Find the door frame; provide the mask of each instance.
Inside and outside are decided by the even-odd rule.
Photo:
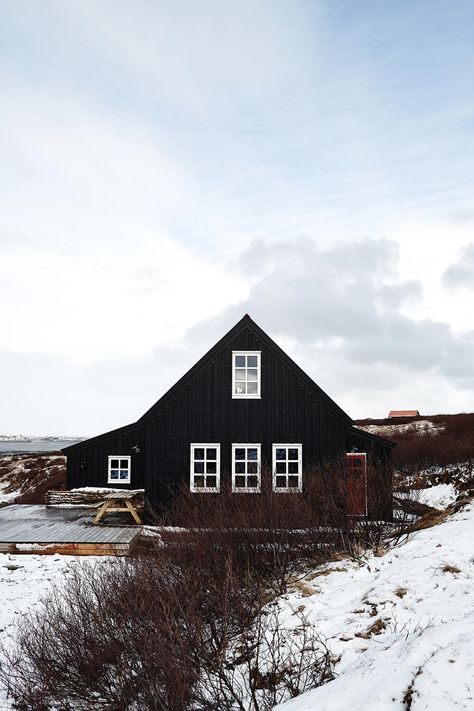
[[[345,454],[346,458],[346,461],[352,458],[359,457],[364,459],[364,470],[363,474],[364,490],[364,513],[357,514],[351,513],[350,515],[354,517],[358,517],[363,518],[367,517],[368,507],[367,477],[367,452],[349,452]],[[347,472],[348,478],[351,476],[352,472],[347,466]]]

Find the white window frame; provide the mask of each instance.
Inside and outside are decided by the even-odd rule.
[[[118,454],[116,455],[108,455],[108,483],[119,484],[131,484],[131,455],[122,455]],[[128,475],[127,479],[121,479],[111,478],[112,466],[112,460],[127,460]],[[118,471],[123,467],[119,466]],[[113,469],[116,470],[115,466]]]
[[[232,351],[232,399],[261,399],[261,351]],[[237,356],[257,356],[257,393],[235,393],[236,381],[236,373],[237,367],[235,363]],[[245,383],[249,382],[246,378]],[[247,370],[247,364],[244,369]]]
[[[273,491],[276,493],[282,493],[301,492],[303,483],[303,470],[302,466],[303,462],[302,453],[302,443],[280,443],[272,445],[272,461],[273,483]],[[297,476],[294,474],[288,474],[288,465],[289,461],[298,461],[298,471],[299,483],[298,487],[276,487],[276,476],[286,476],[288,481],[288,476]],[[281,448],[290,449],[298,449],[298,460],[288,460],[288,451],[286,460],[276,460],[276,450]],[[280,462],[284,461],[287,465],[287,469],[286,474],[276,474],[276,465],[277,461]]]
[[[220,491],[220,443],[191,443],[190,448],[190,491],[194,493],[215,493]],[[207,472],[202,473],[194,473],[194,467],[195,462],[194,451],[196,449],[209,449],[211,448],[216,449],[216,473],[207,474]],[[216,476],[216,487],[195,487],[194,480],[195,476]],[[200,461],[204,461],[205,466],[207,461],[206,452],[203,460],[197,460]]]
[[[232,443],[232,493],[259,493],[261,490],[261,444],[257,443]],[[244,461],[247,466],[248,461],[255,461],[253,460],[236,460],[235,456],[236,450],[243,448],[252,448],[257,449],[257,473],[236,473],[235,468],[236,462],[242,462]],[[257,476],[257,487],[235,487],[235,476]]]

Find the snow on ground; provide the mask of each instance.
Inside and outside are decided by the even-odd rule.
[[[403,424],[375,425],[368,425],[358,426],[358,429],[361,429],[369,433],[382,436],[402,434],[409,434],[413,433],[422,435],[427,434],[434,435],[444,430],[445,429],[444,425],[436,424],[429,420],[420,420]]]
[[[419,502],[439,509],[445,509],[457,499],[458,492],[455,486],[451,483],[447,484],[440,484],[427,488],[411,492],[411,495],[416,497]]]
[[[414,533],[407,543],[390,550],[380,557],[369,556],[363,564],[344,560],[326,567],[333,571],[326,575],[320,570],[307,577],[299,592],[290,593],[282,601],[282,622],[291,627],[295,608],[302,606],[327,643],[333,655],[341,660],[335,666],[337,677],[331,682],[277,707],[280,711],[344,711],[348,709],[433,711],[474,708],[474,507],[473,503],[439,525]]]
[[[432,507],[438,509],[444,510],[450,505],[455,502],[460,492],[453,483],[447,484],[438,484],[430,487],[418,489],[412,489],[408,492],[395,492],[398,499],[409,498],[414,502],[418,502]]]
[[[298,589],[280,598],[281,624],[290,629],[299,623],[294,610],[302,610],[326,641],[335,660],[336,680],[277,707],[281,711],[344,711],[363,708],[369,711],[446,711],[474,708],[474,503],[470,503],[462,510],[436,526],[412,534],[408,541],[378,556],[370,554],[360,562],[343,560],[320,567],[299,583]],[[67,556],[13,555],[0,554],[0,632],[3,640],[8,638],[18,617],[33,607],[53,582],[60,582],[82,560]],[[0,711],[12,709],[6,699],[0,697]]]
[[[9,482],[0,481],[0,504],[13,503],[15,498],[19,495],[17,491],[6,493],[5,490],[9,485]]]
[[[45,453],[26,453],[10,455],[0,455],[0,505],[11,504],[20,500],[26,495],[30,497],[38,494],[39,500],[44,500],[44,489],[63,485],[65,474],[65,456],[53,454]],[[44,488],[42,495],[38,493]]]
[[[11,637],[16,621],[37,604],[41,597],[47,593],[53,583],[62,581],[74,565],[80,564],[79,559],[72,556],[50,555],[22,555],[0,554],[0,635],[3,643]],[[0,692],[0,710],[5,711],[12,708],[10,704]]]

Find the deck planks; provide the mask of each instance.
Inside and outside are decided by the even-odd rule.
[[[92,525],[92,515],[87,509],[46,507],[39,505],[11,505],[0,509],[0,552],[11,551],[12,545],[17,553],[18,544],[23,548],[31,543],[31,552],[39,552],[34,546],[51,546],[52,552],[76,551],[71,554],[100,554],[101,548],[108,550],[107,554],[126,555],[137,541],[141,530],[138,526],[111,525],[103,526]]]

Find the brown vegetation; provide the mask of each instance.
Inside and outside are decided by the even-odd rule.
[[[272,551],[273,566],[258,535],[251,539],[227,538],[215,530],[156,548],[147,555],[78,568],[64,586],[58,587],[40,608],[20,623],[15,647],[4,648],[0,677],[20,711],[36,711],[102,708],[117,711],[186,711],[269,711],[275,704],[329,681],[333,676],[331,658],[324,642],[300,612],[296,611],[294,634],[281,629],[277,605],[268,602],[270,591],[281,585],[282,564],[275,559],[286,553],[280,549]]]
[[[30,504],[41,504],[45,502],[45,493],[51,489],[65,489],[66,470],[65,458],[59,451],[49,453],[33,453],[10,455],[0,457],[0,482],[7,484],[3,487],[2,494],[17,493],[13,503]]]
[[[395,466],[401,468],[415,466],[419,468],[424,468],[457,464],[474,460],[474,413],[462,413],[454,415],[445,415],[423,416],[412,418],[397,418],[396,422],[387,419],[381,420],[361,420],[356,423],[361,426],[368,425],[400,425],[427,419],[441,429],[434,434],[425,433],[421,434],[415,430],[408,433],[391,434],[389,438],[397,443],[397,447],[393,451],[392,459]]]

